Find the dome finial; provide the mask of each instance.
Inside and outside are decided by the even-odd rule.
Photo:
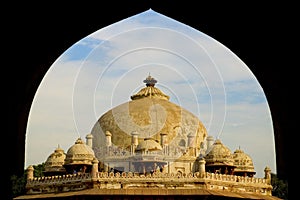
[[[152,76],[151,78],[150,71],[148,77],[142,82],[146,83],[146,86],[149,87],[150,86],[154,87],[155,83],[157,83],[157,79],[156,81]]]
[[[156,81],[152,76],[151,78],[150,72],[149,74],[143,82],[146,83],[146,87],[141,89],[138,93],[131,96],[130,98],[133,100],[139,99],[147,97],[152,98],[157,98],[169,100],[170,97],[169,96],[165,94],[157,88],[155,87],[155,83],[157,83],[157,79]]]

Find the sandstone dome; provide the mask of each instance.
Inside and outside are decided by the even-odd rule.
[[[245,173],[249,174],[255,174],[253,162],[251,157],[242,150],[240,149],[238,149],[234,151],[233,157],[235,166],[236,166],[235,171],[236,174],[241,174]]]
[[[131,100],[115,107],[103,114],[97,121],[92,129],[91,133],[94,137],[93,142],[93,148],[95,149],[105,146],[106,136],[107,130],[111,135],[111,144],[126,149],[130,147],[132,138],[132,133],[134,132],[138,134],[138,139],[139,143],[144,141],[145,138],[153,138],[154,140],[161,141],[161,134],[166,135],[166,140],[170,146],[187,147],[189,134],[194,135],[193,141],[195,146],[200,149],[202,143],[207,135],[206,129],[202,123],[194,114],[178,105],[169,101],[169,96],[165,94],[155,86],[156,80],[149,75],[144,82],[147,85],[137,93],[131,96]]]
[[[82,164],[92,165],[92,162],[95,156],[94,152],[92,149],[92,148],[85,144],[81,138],[78,138],[75,143],[75,144],[70,147],[67,152],[65,160],[65,165],[69,165]]]
[[[144,141],[140,142],[137,146],[137,151],[155,151],[162,150],[162,148],[158,141],[155,140],[151,138],[145,138]]]
[[[63,167],[65,158],[66,158],[66,154],[65,154],[63,149],[58,146],[53,153],[50,154],[45,162],[45,172],[53,172],[57,171],[57,172],[61,171],[65,171]]]
[[[233,156],[230,149],[223,144],[218,138],[214,143],[211,149],[207,155],[205,156],[206,166],[234,166],[234,161]]]

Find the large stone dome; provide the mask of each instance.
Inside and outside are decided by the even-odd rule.
[[[168,145],[187,147],[188,143],[188,135],[194,135],[193,144],[195,147],[200,149],[201,144],[207,135],[206,129],[202,123],[194,114],[178,105],[169,101],[169,96],[165,94],[159,89],[155,87],[156,80],[149,75],[143,83],[146,83],[146,87],[141,89],[138,93],[131,96],[131,100],[113,108],[102,115],[93,127],[91,132],[94,137],[93,142],[93,148],[101,147],[105,146],[106,136],[108,130],[111,134],[111,144],[126,149],[131,145],[132,135],[135,131],[138,135],[138,139],[139,143],[144,141],[145,138],[152,138],[158,141],[161,141],[161,133],[165,134]]]

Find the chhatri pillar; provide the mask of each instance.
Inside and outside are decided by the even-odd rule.
[[[31,164],[27,169],[27,180],[33,180],[34,176],[33,174],[34,170],[33,166]]]

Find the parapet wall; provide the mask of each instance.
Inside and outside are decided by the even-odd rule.
[[[96,172],[93,176],[89,173],[81,173],[67,175],[35,178],[27,180],[26,190],[27,188],[27,194],[35,194],[64,192],[81,190],[93,188],[104,189],[133,189],[150,188],[173,189],[202,189],[235,192],[240,192],[267,195],[271,195],[272,187],[268,179],[261,178],[247,177],[232,175],[216,174],[207,172],[201,175],[199,172],[186,174],[184,173],[165,173],[157,172],[150,174],[142,174],[131,172],[116,173],[110,172]]]

